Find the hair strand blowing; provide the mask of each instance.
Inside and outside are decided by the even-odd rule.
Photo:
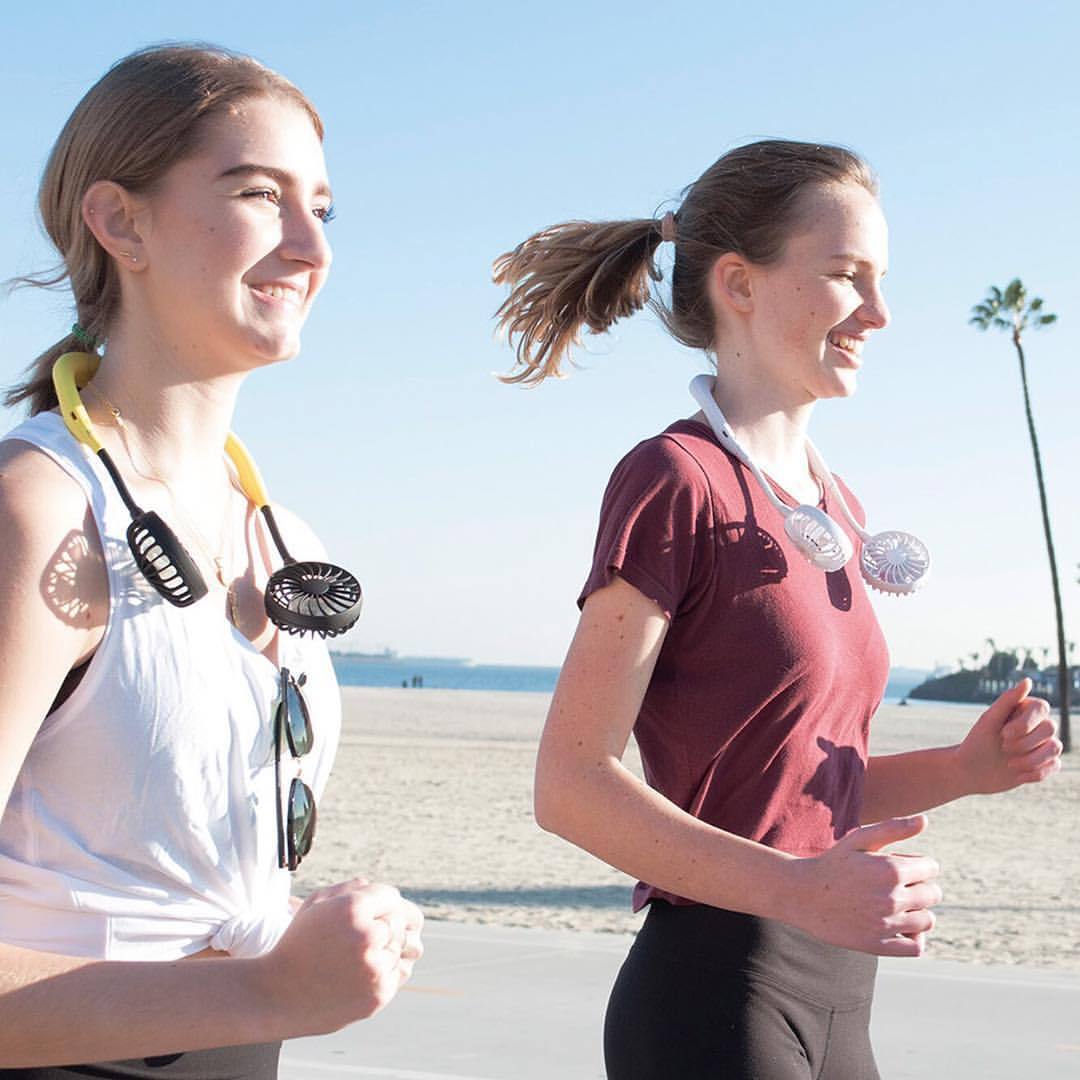
[[[496,284],[512,286],[510,293],[496,314],[498,332],[505,334],[512,343],[516,337],[517,373],[502,377],[505,382],[535,385],[549,377],[560,377],[562,364],[585,330],[595,334],[604,333],[617,321],[638,311],[650,300],[650,282],[661,280],[653,257],[661,239],[659,222],[651,218],[601,223],[573,221],[543,229],[494,261],[493,278]]]

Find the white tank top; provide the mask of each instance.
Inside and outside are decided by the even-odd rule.
[[[7,435],[40,448],[83,487],[99,532],[107,566],[110,608],[103,639],[71,696],[45,719],[32,743],[0,822],[0,941],[41,951],[118,960],[174,959],[211,947],[245,958],[269,951],[289,924],[290,873],[279,868],[271,713],[278,693],[279,669],[228,622],[219,604],[204,600],[181,610],[162,599],[136,570],[124,537],[131,517],[97,457],[75,440],[55,413],[41,413]],[[340,698],[327,648],[322,640],[279,634],[281,665],[308,676],[303,692],[309,705],[315,746],[299,763],[283,754],[282,787],[299,771],[319,799],[336,749],[340,727]],[[248,515],[251,550],[257,550],[258,514]]]

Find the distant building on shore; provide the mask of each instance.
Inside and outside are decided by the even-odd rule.
[[[1030,678],[1033,684],[1032,695],[1048,700],[1052,706],[1058,706],[1058,669],[1056,665],[1040,668],[1029,653],[1021,664],[1016,652],[995,651],[988,662],[980,668],[964,668],[942,675],[929,678],[911,691],[908,696],[914,699],[972,703],[988,703],[1023,677]],[[1070,701],[1080,700],[1080,665],[1070,667]]]

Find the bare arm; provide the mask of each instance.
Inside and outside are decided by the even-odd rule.
[[[1026,678],[1005,692],[982,714],[961,744],[869,758],[860,821],[867,823],[895,815],[917,813],[968,795],[1002,792],[1026,783],[1040,782],[1060,769],[1061,746],[1046,701],[1027,697],[1032,685]]]
[[[0,807],[6,806],[27,751],[69,671],[93,653],[101,639],[108,605],[108,586],[99,542],[84,495],[76,484],[41,453],[18,443],[0,448],[0,634],[0,748]]]
[[[535,802],[538,823],[631,875],[679,895],[716,906],[779,918],[784,866],[791,857],[721,831],[689,815],[631,773],[621,760],[669,624],[658,606],[620,578],[588,599],[560,676],[541,741],[536,768]]]
[[[258,975],[258,961],[218,959],[162,963],[88,961],[0,945],[0,1067],[23,1067],[82,1063],[269,1040],[275,1026],[267,1010],[266,990]]]
[[[420,912],[388,886],[349,882],[319,891],[306,900],[279,945],[266,956],[249,960],[214,958],[168,962],[107,962],[70,958],[0,945],[0,1067],[68,1064],[205,1049],[325,1033],[376,1013],[394,997],[420,955]]]
[[[541,741],[536,770],[536,814],[539,823],[616,867],[672,893],[715,906],[787,921],[828,941],[880,954],[917,955],[922,949],[921,935],[934,923],[928,908],[940,898],[933,860],[874,854],[880,847],[921,831],[923,819],[886,822],[856,831],[818,859],[799,859],[715,828],[687,814],[629,772],[620,762],[667,630],[667,621],[657,605],[618,577],[588,598],[561,674]]]
[[[316,893],[304,903],[278,948],[259,960],[203,959],[179,962],[105,962],[67,957],[0,944],[0,1066],[16,1067],[95,1061],[198,1049],[324,1032],[373,1013],[391,999],[419,956],[420,912],[391,888],[352,882]],[[68,671],[93,651],[101,637],[107,605],[107,583],[96,537],[81,490],[41,454],[25,447],[2,447],[0,453],[0,687],[0,808],[6,805],[29,747]]]

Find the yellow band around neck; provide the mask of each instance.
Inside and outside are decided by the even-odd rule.
[[[59,402],[61,415],[67,428],[77,440],[87,446],[96,454],[103,450],[103,446],[88,415],[79,393],[90,381],[98,370],[100,358],[96,353],[68,352],[59,357],[53,366],[52,378]],[[230,431],[226,439],[224,450],[237,469],[241,486],[246,496],[261,510],[269,501],[266,489],[256,464],[239,438]]]

